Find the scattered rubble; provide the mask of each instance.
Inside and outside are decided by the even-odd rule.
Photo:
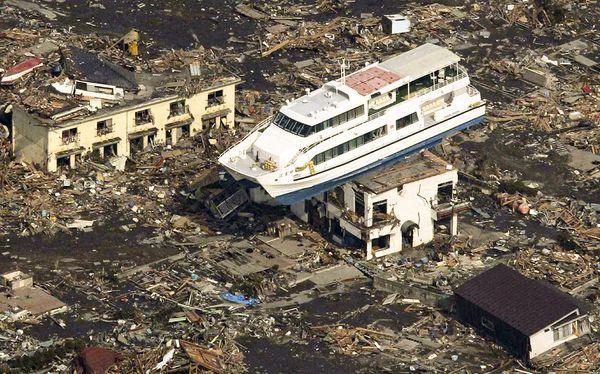
[[[4,1],[0,36],[0,270],[19,274],[2,287],[0,302],[0,372],[70,371],[105,372],[116,366],[123,372],[153,371],[270,372],[297,363],[317,371],[329,363],[355,371],[529,371],[533,370],[472,328],[456,320],[446,302],[456,287],[493,265],[504,262],[530,278],[544,280],[592,306],[591,343],[559,347],[535,364],[538,371],[598,372],[598,288],[600,237],[600,120],[599,43],[596,21],[600,16],[596,1],[466,2],[460,5],[354,1],[304,1],[176,3],[159,9],[139,0],[129,9],[101,0],[85,5],[85,11],[72,2]],[[287,217],[287,208],[259,206],[248,201],[218,168],[215,158],[285,101],[338,75],[342,58],[355,67],[410,49],[425,42],[438,43],[462,55],[475,85],[488,101],[487,124],[455,137],[433,151],[459,169],[458,197],[470,204],[458,222],[459,235],[453,238],[441,229],[432,244],[365,262],[364,253],[335,244],[329,233]],[[11,110],[14,103],[48,113],[83,103],[59,93],[64,86],[58,63],[67,46],[78,48],[126,67],[156,75],[212,73],[202,84],[232,73],[245,80],[236,98],[236,127],[210,129],[171,146],[149,147],[133,157],[114,160],[83,159],[76,169],[65,167],[54,173],[13,159]],[[399,13],[411,22],[409,32],[387,33],[383,16]],[[159,88],[169,92],[187,91],[187,83],[172,79]],[[135,20],[138,36],[113,24],[123,17]],[[69,114],[86,118],[89,108]],[[41,90],[50,83],[60,91]],[[200,33],[191,23],[207,26]],[[207,14],[201,21],[190,15]],[[101,17],[110,10],[110,22]]]

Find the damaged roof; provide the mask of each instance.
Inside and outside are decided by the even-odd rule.
[[[117,47],[113,40],[92,35],[82,36],[67,32],[63,34],[26,33],[27,37],[13,43],[22,49],[0,60],[0,74],[3,78],[0,100],[13,103],[25,110],[44,124],[51,126],[67,126],[73,121],[93,115],[97,116],[157,100],[178,97],[188,97],[196,93],[241,82],[240,78],[224,67],[219,59],[208,49],[201,47],[191,50],[169,50],[153,58],[133,57]],[[0,45],[5,39],[13,40],[15,35],[22,35],[16,30],[6,33],[0,33]]]
[[[138,84],[136,78],[135,72],[122,67],[112,62],[105,59],[98,54],[75,47],[72,47],[61,53],[62,66],[68,76],[75,77],[87,81],[104,84],[112,85],[126,89],[137,89]]]
[[[407,158],[397,163],[390,167],[382,168],[375,171],[356,178],[354,183],[360,187],[374,193],[381,193],[396,188],[401,188],[404,184],[442,174],[453,169],[448,163],[439,157],[428,151],[424,151]]]
[[[528,278],[504,264],[500,264],[471,279],[455,290],[455,294],[480,308],[489,314],[501,320],[526,335],[530,335],[558,321],[581,307],[576,299],[543,282]]]

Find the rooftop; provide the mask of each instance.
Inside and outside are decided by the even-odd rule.
[[[399,86],[405,81],[413,80],[440,69],[458,62],[461,58],[447,49],[433,44],[428,43],[379,63],[365,67],[347,76],[344,82],[340,79],[327,83],[322,87],[295,100],[284,107],[285,114],[300,122],[310,125],[321,122],[365,102],[371,95],[377,92],[386,92]]]
[[[530,335],[558,321],[579,308],[580,306],[576,299],[543,282],[528,278],[507,266],[500,264],[482,273],[463,284],[454,292],[459,296],[476,305],[488,313],[498,318],[524,334]]]
[[[404,184],[427,178],[449,172],[448,165],[450,165],[439,157],[428,151],[425,151],[414,155],[388,168],[383,168],[355,179],[354,183],[372,193],[381,193],[394,188],[401,188]]]
[[[410,79],[415,79],[460,61],[460,57],[447,49],[430,43],[426,43],[416,48],[391,58],[379,64],[380,67],[386,69],[403,77],[410,77]]]

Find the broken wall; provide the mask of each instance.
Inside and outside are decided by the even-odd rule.
[[[18,106],[13,106],[13,137],[12,150],[18,161],[23,161],[31,163],[35,163],[41,165],[46,165],[48,153],[47,134],[47,127],[39,122]]]

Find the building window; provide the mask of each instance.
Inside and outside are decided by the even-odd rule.
[[[364,193],[355,190],[354,192],[355,198],[355,204],[354,209],[355,213],[359,215],[360,217],[364,217],[365,215]]]
[[[567,338],[573,334],[573,326],[572,322],[567,324],[560,327],[556,328],[553,329],[553,333],[554,341],[558,341]]]
[[[105,119],[107,120],[98,121],[96,127],[97,131],[97,135],[100,136],[110,133],[113,131],[113,126],[112,119]]]
[[[327,161],[350,151],[364,144],[368,143],[381,137],[387,134],[387,126],[383,126],[379,128],[362,135],[347,142],[343,143],[324,152],[318,154],[314,156],[312,161],[316,165]]]
[[[487,318],[482,316],[481,319],[481,323],[483,327],[491,331],[494,331],[494,324]]]
[[[446,203],[451,202],[453,195],[453,182],[447,182],[438,185],[437,198],[437,200],[438,204],[442,204]]]
[[[401,129],[417,122],[418,121],[418,117],[416,112],[409,115],[405,116],[401,118],[396,121],[396,129]]]
[[[138,125],[148,124],[148,123],[152,122],[151,114],[149,109],[145,109],[137,112],[135,112],[135,124]]]
[[[384,201],[374,202],[373,205],[373,210],[374,214],[386,214],[387,216],[387,200],[382,200]]]
[[[180,101],[171,102],[170,104],[170,108],[169,117],[172,117],[184,115],[187,111],[185,103],[185,100],[178,100]]]
[[[219,90],[208,94],[208,106],[215,106],[220,105],[224,103],[224,97],[223,90]]]
[[[388,249],[390,246],[390,235],[385,235],[372,240],[372,250],[374,251],[378,251]]]
[[[62,131],[62,143],[65,144],[69,144],[77,142],[78,134],[77,128],[73,128],[66,130]]]

